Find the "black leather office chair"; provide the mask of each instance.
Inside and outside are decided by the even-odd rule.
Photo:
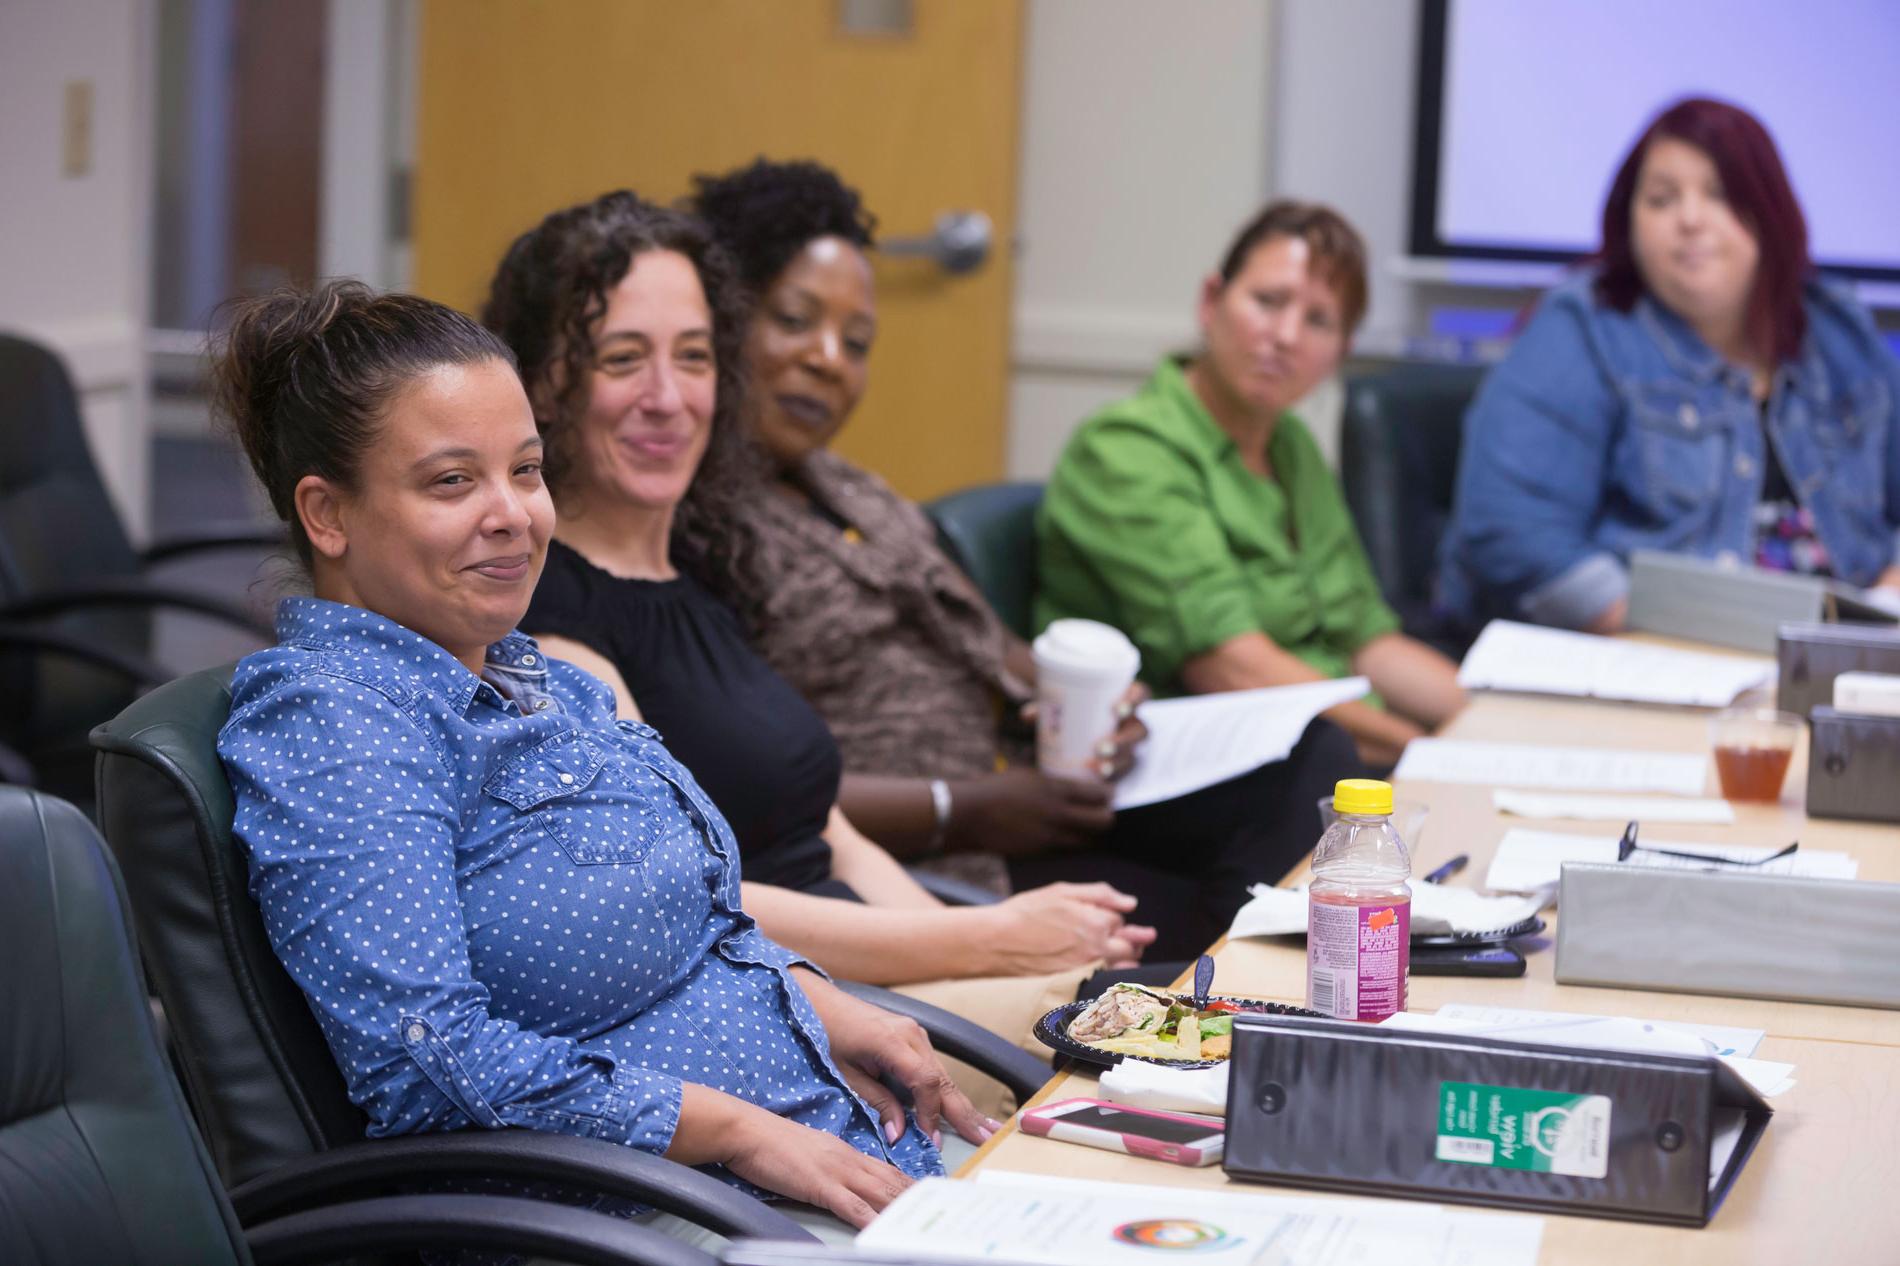
[[[1043,484],[1035,482],[1007,482],[974,487],[937,499],[923,507],[936,525],[941,548],[971,577],[1006,626],[1025,639],[1031,635],[1037,571],[1036,516],[1044,494]]]
[[[0,788],[0,1115],[0,1260],[11,1266],[92,1266],[96,1263],[189,1264],[313,1262],[351,1253],[447,1248],[499,1249],[594,1263],[650,1263],[654,1266],[711,1266],[712,1257],[661,1234],[604,1214],[518,1198],[418,1195],[335,1202],[241,1228],[161,1052],[146,999],[119,876],[93,827],[74,806],[21,788]]]
[[[1401,363],[1346,378],[1340,468],[1343,490],[1381,589],[1409,632],[1441,646],[1458,658],[1463,649],[1461,631],[1448,628],[1432,609],[1439,546],[1453,509],[1464,414],[1485,373],[1484,367],[1428,363]]]
[[[95,732],[101,827],[123,870],[155,988],[170,1021],[177,1064],[219,1170],[245,1223],[305,1206],[425,1178],[540,1180],[640,1201],[731,1236],[805,1240],[811,1237],[782,1214],[699,1171],[613,1144],[551,1133],[473,1130],[365,1141],[364,1125],[301,992],[277,960],[247,889],[247,865],[230,834],[235,806],[214,743],[230,709],[230,667],[185,676],[144,696]],[[1048,1078],[1048,1066],[973,1024],[908,998],[853,988],[922,1022],[941,1049],[998,1078],[1024,1099]]]
[[[280,529],[226,528],[165,541],[142,551],[134,548],[105,489],[86,440],[72,383],[61,360],[46,348],[21,338],[0,334],[0,698],[0,736],[35,766],[39,784],[85,806],[92,800],[91,754],[85,740],[90,727],[119,710],[138,692],[173,675],[151,668],[151,615],[162,608],[188,611],[251,631],[267,642],[272,631],[240,601],[166,584],[148,572],[154,564],[209,549],[279,547],[285,541]]]

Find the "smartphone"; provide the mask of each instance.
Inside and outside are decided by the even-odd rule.
[[[1075,1098],[1054,1103],[1023,1113],[1021,1127],[1027,1133],[1190,1166],[1204,1166],[1216,1163],[1223,1153],[1224,1124],[1216,1119],[1130,1107],[1090,1098]]]
[[[1510,946],[1488,945],[1460,946],[1423,946],[1415,944],[1410,949],[1410,974],[1417,976],[1465,976],[1516,977],[1526,974],[1526,961],[1522,954]]]

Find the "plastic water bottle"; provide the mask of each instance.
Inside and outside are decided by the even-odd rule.
[[[1338,1019],[1377,1021],[1405,1008],[1409,976],[1410,860],[1406,845],[1391,824],[1393,801],[1391,785],[1377,780],[1351,779],[1336,783],[1333,804],[1338,819],[1322,834],[1312,864],[1315,878],[1310,886],[1307,950],[1307,1001],[1310,1009]]]

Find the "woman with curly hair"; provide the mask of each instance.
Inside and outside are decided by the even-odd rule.
[[[728,543],[703,527],[734,515],[742,492],[760,485],[746,474],[749,449],[738,421],[743,307],[731,266],[701,221],[619,191],[553,214],[516,241],[497,271],[482,319],[514,350],[549,453],[544,472],[560,514],[544,573],[523,623],[550,655],[581,665],[613,689],[621,717],[654,725],[732,825],[743,859],[745,907],[769,934],[831,972],[866,982],[908,986],[948,979],[1035,976],[1039,983],[994,991],[1008,1000],[992,1028],[1025,1040],[1033,1014],[1073,997],[1081,981],[1103,963],[1125,966],[1137,960],[1153,933],[1124,920],[1135,902],[1104,884],[1054,884],[997,905],[952,909],[933,897],[834,808],[841,760],[823,721],[750,650],[737,619],[701,582],[723,567]],[[970,1015],[961,989],[924,995]]]
[[[723,549],[726,565],[710,579],[740,610],[763,656],[825,718],[844,753],[841,806],[884,847],[1010,891],[1060,879],[1105,882],[1136,895],[1158,934],[1152,956],[1191,957],[1226,930],[1253,882],[1273,882],[1306,853],[1318,830],[1314,801],[1361,767],[1340,730],[1317,722],[1288,759],[1188,797],[1119,814],[1109,808],[1110,784],[1049,777],[1036,770],[1025,735],[1011,728],[1034,683],[1034,659],[939,547],[927,516],[873,475],[827,450],[863,396],[877,324],[871,263],[874,223],[856,193],[822,165],[760,161],[721,176],[697,178],[694,206],[733,253],[755,300],[747,341],[754,430],[770,466],[768,488],[735,503],[736,518],[702,519],[682,534],[700,550]],[[1106,777],[1126,771],[1141,730],[1127,719],[1100,751]]]

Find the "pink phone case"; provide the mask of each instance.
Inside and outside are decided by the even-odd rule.
[[[1223,1150],[1223,1126],[1190,1116],[1130,1106],[1092,1098],[1079,1097],[1044,1105],[1023,1114],[1020,1127],[1027,1133],[1192,1167],[1204,1166],[1219,1161]],[[1195,1126],[1216,1137],[1212,1145],[1203,1148],[1133,1135],[1098,1126],[1072,1123],[1065,1119],[1068,1113],[1084,1106],[1097,1106],[1129,1114]]]

